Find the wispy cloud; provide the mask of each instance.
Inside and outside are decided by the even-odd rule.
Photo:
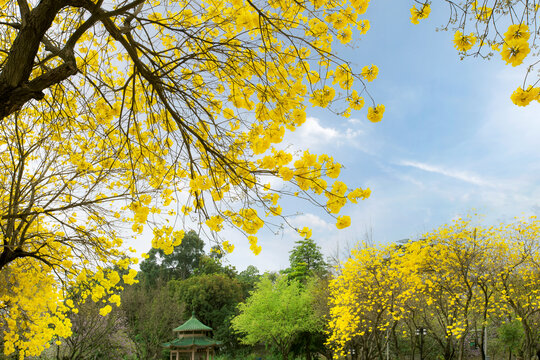
[[[486,180],[475,174],[472,174],[468,172],[459,170],[446,168],[439,166],[432,165],[414,161],[403,160],[399,162],[398,161],[398,165],[416,168],[424,171],[438,174],[463,181],[469,183],[481,186],[495,187],[492,183]]]
[[[318,216],[314,214],[310,213],[307,213],[296,216],[291,222],[295,227],[301,227],[305,226],[316,229],[321,229],[330,230],[334,228],[332,224]]]
[[[303,125],[293,133],[288,136],[285,141],[293,144],[300,149],[312,149],[316,150],[330,146],[335,145],[339,146],[348,145],[354,146],[359,143],[358,139],[364,135],[365,131],[361,128],[361,124],[351,121],[345,123],[341,123],[339,127],[325,127],[321,122],[321,120],[314,117],[308,117]],[[290,141],[294,138],[294,142]]]

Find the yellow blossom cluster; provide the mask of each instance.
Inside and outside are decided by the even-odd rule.
[[[493,13],[493,9],[492,8],[485,5],[479,6],[478,5],[478,1],[475,0],[471,5],[472,9],[475,13],[476,19],[486,22],[489,21]]]
[[[477,40],[474,34],[470,33],[469,35],[465,35],[459,30],[455,32],[454,39],[454,46],[457,50],[461,52],[465,52],[469,50],[473,47]]]
[[[461,59],[467,56],[481,57],[485,59],[491,58],[495,53],[499,53],[504,62],[515,67],[523,65],[530,54],[537,56],[538,45],[539,27],[540,5],[536,2],[518,2],[491,0],[480,1],[474,0],[465,0],[458,6],[452,8],[447,25],[441,28],[448,31],[453,23],[455,27],[453,43],[455,48],[460,52]],[[512,101],[519,106],[525,106],[538,99],[533,96],[536,92],[538,78],[533,79],[533,69],[540,63],[532,58],[530,62],[525,68],[525,81],[511,96]],[[427,17],[431,10],[429,1],[423,2],[418,2],[420,6],[414,5],[411,9],[411,22],[417,24],[419,20]]]
[[[250,248],[256,255],[262,251],[256,236],[265,226],[279,228],[275,220],[285,212],[284,197],[297,193],[297,199],[312,199],[336,218],[336,228],[350,226],[350,217],[339,214],[346,204],[369,198],[370,189],[351,188],[338,179],[343,166],[327,154],[294,153],[281,144],[287,131],[294,131],[306,121],[308,105],[319,106],[346,117],[363,110],[371,122],[381,121],[385,106],[374,104],[364,111],[365,99],[370,99],[367,84],[375,80],[379,71],[375,64],[361,70],[337,55],[346,44],[351,44],[370,29],[369,21],[361,18],[370,3],[366,0],[297,2],[284,0],[258,1],[235,0],[199,1],[175,0],[143,2],[114,0],[86,6],[50,8],[50,27],[30,34],[48,34],[34,45],[37,52],[26,57],[27,65],[15,64],[14,72],[24,69],[21,91],[49,82],[43,89],[33,89],[26,103],[1,107],[0,156],[1,177],[0,202],[2,233],[0,252],[0,307],[7,309],[2,328],[5,354],[36,355],[56,337],[68,337],[70,325],[65,314],[78,308],[60,295],[68,288],[81,288],[83,296],[100,304],[100,313],[105,316],[122,301],[117,292],[136,281],[129,241],[152,233],[152,246],[169,254],[181,243],[184,233],[178,224],[184,221],[198,224],[216,234],[230,227],[246,235]],[[24,22],[17,3],[3,1],[0,7],[0,82],[6,65],[13,64],[11,48],[20,31],[34,31],[31,27],[9,25]],[[293,189],[288,191],[267,187],[269,177]],[[234,250],[232,240],[220,244],[227,253]],[[310,238],[312,230],[305,228],[299,232]],[[42,7],[29,6],[29,11],[41,11]]]
[[[417,9],[415,4],[410,10],[411,16],[410,21],[414,24],[419,24],[419,20],[426,19],[428,18],[431,11],[430,5],[428,2],[424,2],[421,7]]]
[[[511,96],[511,99],[514,104],[520,106],[526,106],[530,104],[534,100],[540,102],[540,87],[533,87],[531,84],[525,91],[520,87],[513,92]]]
[[[337,269],[338,275],[331,283],[329,338],[328,343],[340,354],[352,344],[360,344],[372,341],[374,335],[392,329],[399,329],[405,342],[419,321],[429,329],[430,335],[442,343],[458,340],[477,330],[473,324],[485,324],[510,318],[519,317],[525,329],[531,326],[526,317],[540,309],[536,296],[540,282],[536,262],[540,249],[536,240],[540,234],[540,221],[534,217],[495,227],[483,227],[474,224],[472,217],[459,219],[425,235],[419,240],[382,247],[374,247],[362,244],[352,251],[350,258]]]

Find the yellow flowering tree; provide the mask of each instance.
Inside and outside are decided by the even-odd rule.
[[[442,28],[454,31],[454,46],[463,58],[467,56],[479,56],[483,58],[490,58],[497,54],[505,63],[514,67],[523,66],[525,74],[523,84],[514,91],[511,96],[513,103],[519,106],[527,106],[533,101],[540,101],[540,78],[535,73],[538,69],[538,37],[540,33],[540,27],[538,20],[540,13],[540,4],[537,0],[523,2],[517,1],[495,0],[465,0],[461,1],[445,0],[436,4],[447,4],[450,10],[449,22]],[[431,11],[431,1],[416,1],[411,10],[411,23],[416,24],[428,17]],[[442,12],[443,8],[436,8]]]
[[[537,296],[540,280],[537,263],[540,222],[535,218],[497,227],[474,226],[470,218],[457,220],[425,235],[422,239],[402,245],[379,248],[367,247],[355,250],[331,284],[330,336],[329,343],[338,351],[342,351],[352,344],[364,353],[377,351],[394,337],[394,344],[408,338],[413,349],[416,345],[415,330],[419,327],[427,328],[430,337],[437,345],[439,354],[446,359],[466,357],[465,340],[467,336],[476,338],[481,347],[482,359],[488,357],[484,350],[484,339],[488,326],[511,319],[520,321],[524,334],[523,354],[526,358],[532,356],[537,345],[540,306]],[[362,341],[365,337],[371,341]]]
[[[338,179],[342,166],[329,155],[306,152],[293,155],[282,143],[285,131],[293,131],[305,121],[307,104],[323,107],[346,117],[369,101],[368,120],[380,121],[385,107],[374,103],[365,86],[378,75],[373,64],[367,74],[339,56],[339,49],[369,31],[369,21],[361,18],[368,6],[368,0],[335,1],[259,1],[245,0],[171,1],[0,0],[0,137],[1,183],[0,304],[4,354],[17,353],[20,358],[38,354],[55,339],[70,336],[69,312],[78,306],[66,301],[66,288],[82,288],[82,299],[92,298],[104,316],[120,303],[115,291],[134,281],[135,271],[128,268],[135,262],[121,244],[144,233],[153,235],[152,246],[167,255],[183,241],[183,222],[196,223],[228,253],[237,245],[247,244],[256,255],[262,250],[256,234],[263,228],[280,229],[284,197],[304,199],[326,210],[340,229],[350,225],[350,217],[338,214],[347,202],[354,203],[369,196],[369,189],[352,189]],[[230,227],[245,235],[243,240],[221,239],[219,232]],[[308,237],[312,231],[306,227],[298,232]]]

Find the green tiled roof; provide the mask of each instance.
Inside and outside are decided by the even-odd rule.
[[[221,345],[221,342],[212,339],[205,336],[200,337],[188,337],[180,339],[176,339],[172,341],[162,344],[163,347],[189,347],[194,345],[203,347],[201,346]]]
[[[213,329],[203,324],[197,319],[196,319],[194,315],[192,315],[192,317],[183,324],[173,330],[174,331],[180,332],[197,331],[210,331]]]

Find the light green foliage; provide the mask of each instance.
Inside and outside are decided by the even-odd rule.
[[[278,277],[274,283],[266,275],[256,286],[250,297],[243,303],[239,304],[240,314],[232,320],[232,328],[242,334],[241,341],[246,344],[254,345],[260,343],[270,344],[277,348],[284,358],[287,359],[290,348],[297,335],[302,332],[315,330],[321,327],[321,320],[314,315],[312,305],[313,299],[311,294],[307,291],[296,281],[288,281],[286,277]]]

